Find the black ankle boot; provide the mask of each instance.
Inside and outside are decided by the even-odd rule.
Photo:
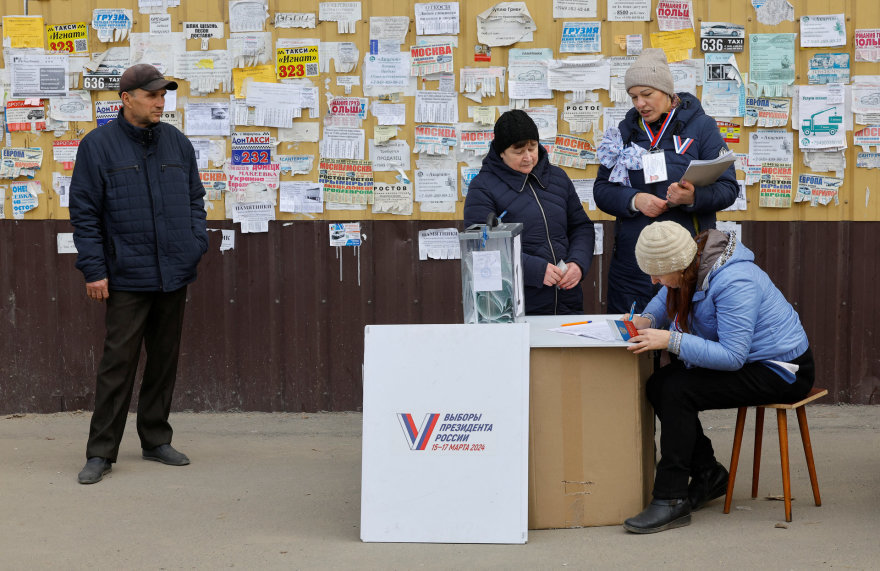
[[[688,490],[688,495],[692,510],[696,511],[712,500],[726,494],[729,476],[727,469],[722,465],[716,461],[715,465],[699,472],[692,477]]]
[[[623,525],[626,530],[635,533],[643,534],[654,533],[666,530],[689,525],[691,521],[691,506],[688,499],[673,499],[669,500],[659,499],[654,499],[644,511],[637,515],[626,520]]]

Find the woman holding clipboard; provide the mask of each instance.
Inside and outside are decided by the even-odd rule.
[[[652,222],[667,220],[678,223],[692,235],[715,227],[716,212],[730,206],[739,193],[734,169],[731,165],[713,184],[697,187],[680,179],[692,160],[711,160],[728,151],[714,119],[705,114],[698,99],[689,93],[675,93],[673,78],[662,49],[645,49],[625,74],[625,86],[634,106],[617,128],[607,128],[599,150],[600,165],[594,188],[594,197],[600,210],[616,216],[614,245],[608,279],[608,313],[625,313],[634,299],[638,309],[643,308],[656,291],[648,277],[638,268],[634,254],[635,244],[641,230]]]

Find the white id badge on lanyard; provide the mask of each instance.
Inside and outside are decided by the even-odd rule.
[[[653,183],[667,181],[667,174],[665,158],[665,154],[663,150],[659,150],[644,154],[642,157],[643,171],[645,183]]]

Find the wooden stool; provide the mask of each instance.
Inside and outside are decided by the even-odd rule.
[[[795,409],[797,416],[814,498],[815,506],[821,506],[821,502],[806,415],[805,405],[828,394],[826,389],[813,388],[803,400],[790,404],[769,404],[756,406],[755,438],[751,497],[756,499],[759,475],[764,413],[765,408],[777,408],[777,417],[781,462],[786,521],[792,522],[787,423],[787,409]],[[723,513],[728,514],[730,510],[744,427],[747,407],[739,407],[737,415],[735,434],[729,470],[729,479]]]

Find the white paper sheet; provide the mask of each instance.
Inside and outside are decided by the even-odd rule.
[[[586,101],[587,92],[599,89],[609,90],[610,86],[610,64],[606,58],[592,58],[579,56],[560,60],[552,60],[547,64],[548,76],[548,84],[551,89],[558,91],[567,91],[572,92],[574,102]]]
[[[337,22],[337,33],[341,34],[356,33],[356,22],[362,19],[362,9],[361,2],[357,1],[355,2],[320,2],[318,17],[320,21],[328,21]]]
[[[381,172],[386,171],[395,172],[399,169],[406,171],[410,170],[410,159],[411,153],[409,143],[405,140],[391,140],[382,145],[377,145],[374,139],[369,139],[369,159],[372,163],[374,172]]]
[[[40,55],[18,51],[9,58],[11,91],[12,97],[22,98],[29,97],[41,97],[66,96],[69,88],[69,56],[64,54]]]
[[[240,32],[263,31],[265,22],[269,15],[268,10],[268,0],[229,0],[229,16],[230,32]]]
[[[758,165],[764,162],[792,163],[794,149],[793,144],[793,132],[784,130],[765,130],[759,129],[749,135],[749,156],[748,160],[750,165]]]
[[[415,3],[414,6],[416,25],[416,33],[419,35],[459,34],[459,2],[453,2],[421,3]]]
[[[458,95],[454,91],[453,93],[437,91],[419,90],[416,95],[415,106],[415,121],[421,123],[454,123],[458,121]]]
[[[374,181],[373,185],[374,193],[374,201],[372,207],[372,213],[377,214],[412,215],[413,209],[413,192],[412,183],[383,183]]]
[[[404,125],[406,120],[406,105],[402,104],[382,103],[374,102],[371,109],[378,122],[378,125]]]
[[[363,129],[346,128],[338,127],[324,127],[324,137],[321,143],[321,156],[327,158],[364,160],[365,134]]]
[[[187,102],[184,108],[185,128],[185,134],[189,136],[199,135],[204,136],[229,136],[230,132],[230,105],[228,101],[212,101],[208,102]]]
[[[800,47],[833,47],[846,45],[846,17],[844,13],[827,15],[803,15],[800,19]]]
[[[529,12],[525,2],[500,2],[477,15],[477,36],[479,43],[493,47],[511,45],[520,42],[533,42],[533,33],[537,27]]]
[[[553,0],[553,18],[595,18],[597,15],[597,0]]]
[[[280,183],[279,198],[279,210],[282,212],[301,213],[310,214],[323,212],[323,184],[309,181],[284,181]]]
[[[175,65],[175,56],[186,51],[186,41],[182,32],[169,33],[165,35],[159,35],[136,33],[130,34],[130,46],[129,65],[134,65],[140,63],[147,63],[154,66],[164,75],[170,77],[179,77]]]
[[[472,251],[473,283],[473,289],[475,292],[484,291],[502,291],[501,261],[501,252],[497,250],[490,251]]]
[[[454,228],[440,228],[419,231],[419,260],[438,259],[461,259],[460,245],[458,231]]]
[[[275,28],[302,28],[311,29],[316,27],[316,15],[312,13],[277,12],[276,11],[274,23]]]
[[[395,43],[399,45],[404,43],[409,28],[410,20],[408,16],[396,16],[384,17],[370,16],[370,40],[378,41],[383,40]]]
[[[607,0],[607,21],[649,21],[651,18],[651,0]]]
[[[91,95],[88,91],[70,91],[68,95],[63,97],[52,97],[49,101],[49,116],[58,121],[84,121],[89,122],[93,120],[92,104]]]
[[[415,172],[415,200],[418,202],[428,202],[455,201],[457,198],[457,185],[456,168],[449,169],[417,169]]]

